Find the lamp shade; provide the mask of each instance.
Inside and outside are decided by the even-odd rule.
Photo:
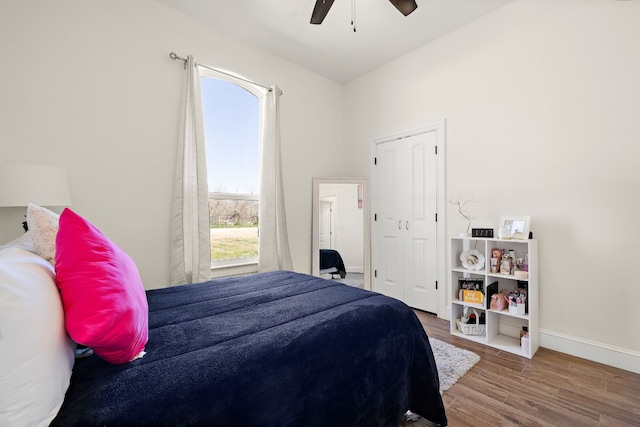
[[[0,207],[19,207],[26,206],[30,203],[42,206],[71,206],[70,194],[65,170],[60,168],[40,165],[8,164],[1,164],[0,169]]]

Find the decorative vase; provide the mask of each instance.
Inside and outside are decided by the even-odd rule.
[[[484,267],[485,263],[485,259],[484,255],[475,249],[471,249],[465,251],[461,253],[460,258],[463,268],[469,270],[480,270]]]

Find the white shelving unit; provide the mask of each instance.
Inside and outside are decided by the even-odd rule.
[[[451,334],[521,356],[532,358],[539,346],[538,311],[538,253],[537,240],[504,240],[498,239],[457,237],[451,239],[451,255],[450,278],[451,300]],[[498,282],[498,290],[514,290],[519,287],[527,287],[528,311],[524,314],[516,314],[510,313],[508,308],[500,311],[488,309],[492,295],[487,295],[487,287],[494,282]],[[507,252],[514,250],[516,258],[528,257],[528,276],[526,280],[519,279],[512,275],[491,272],[490,258],[492,249],[503,249]],[[485,313],[486,323],[486,332],[484,336],[468,335],[463,334],[457,329],[456,320],[461,318],[465,306],[475,309],[478,314]],[[483,279],[483,283],[485,295],[483,304],[476,304],[459,300],[458,281],[460,277]],[[471,270],[463,268],[460,258],[461,253],[469,249],[477,249],[485,258],[485,266],[479,270]],[[520,342],[520,332],[523,326],[528,328],[529,336],[529,352],[524,351]]]

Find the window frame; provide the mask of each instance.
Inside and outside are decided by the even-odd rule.
[[[227,72],[221,73],[209,68],[199,67],[200,78],[213,78],[225,81],[247,91],[257,98],[258,106],[258,111],[259,129],[261,129],[264,112],[264,98],[266,94],[265,89],[252,84],[240,77],[235,78],[232,74]],[[258,272],[258,256],[247,258],[239,258],[231,260],[219,261],[211,260],[211,277],[221,277],[239,274],[248,274]],[[214,192],[209,192],[207,202],[212,199],[215,200],[235,200],[258,201],[260,204],[260,194],[246,194]],[[258,141],[258,148],[259,164],[261,163],[263,139],[263,134],[259,130]]]

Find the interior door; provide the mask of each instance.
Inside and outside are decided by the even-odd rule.
[[[376,144],[375,188],[373,188],[376,219],[374,223],[373,248],[374,290],[403,301],[411,307],[435,313],[438,306],[436,284],[437,277],[436,258],[437,165],[435,148],[437,144],[435,132],[424,132]]]
[[[400,175],[402,156],[402,146],[395,140],[376,146],[376,159],[375,196],[381,203],[376,203],[373,240],[373,263],[374,269],[373,290],[404,301],[402,254],[403,247],[402,238],[402,190]]]
[[[399,141],[392,141],[377,145],[376,150],[375,198],[381,202],[376,203],[373,242],[373,265],[374,269],[373,290],[404,301],[403,276],[403,224],[403,210],[402,161],[403,157],[402,146]]]
[[[435,149],[437,143],[435,132],[417,134],[399,142],[404,142],[406,149],[405,163],[411,166],[405,168],[409,173],[408,181],[404,183],[407,190],[405,200],[404,278],[404,300],[409,306],[436,314],[438,308],[436,284],[437,277],[436,264],[437,250],[436,240],[437,184],[437,165]]]

